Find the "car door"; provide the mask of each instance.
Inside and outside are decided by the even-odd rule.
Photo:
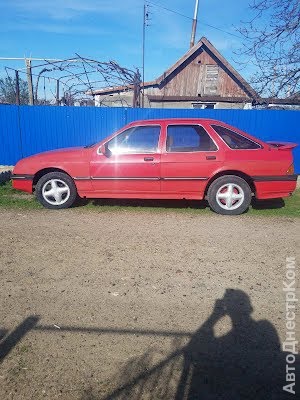
[[[93,189],[97,192],[116,193],[124,194],[124,192],[131,193],[138,193],[142,194],[160,192],[160,161],[161,155],[158,146],[161,128],[160,125],[133,126],[126,129],[110,140],[105,145],[105,155],[98,151],[93,154],[90,166],[90,172],[92,180]]]
[[[220,163],[220,153],[217,146],[203,126],[196,124],[170,124],[166,126],[166,140],[165,147],[162,153],[161,162],[161,189],[162,193],[169,194],[185,195],[189,198],[202,198],[209,178],[218,167]]]

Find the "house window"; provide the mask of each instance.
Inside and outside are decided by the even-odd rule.
[[[204,94],[207,95],[216,95],[218,90],[218,85],[219,69],[218,65],[206,65],[205,75]]]
[[[196,109],[214,109],[216,104],[217,103],[192,103],[193,108]]]

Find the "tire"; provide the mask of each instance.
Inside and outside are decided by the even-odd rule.
[[[64,173],[60,172],[51,172],[42,176],[37,183],[35,188],[36,196],[37,200],[45,207],[51,209],[64,209],[72,206],[77,196],[77,190],[74,182],[72,178],[68,175]]]
[[[243,179],[237,176],[233,175],[226,175],[220,177],[213,181],[208,190],[207,197],[208,202],[211,209],[217,213],[225,215],[237,215],[241,214],[247,210],[251,202],[252,193],[250,188],[247,182]]]

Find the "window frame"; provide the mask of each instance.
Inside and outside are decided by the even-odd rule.
[[[248,137],[226,126],[218,124],[212,124],[210,125],[218,137],[229,149],[234,151],[239,150],[255,151],[259,150],[264,149],[264,147],[263,145]],[[227,129],[235,134],[236,134],[242,137],[259,146],[258,148],[253,149],[237,148],[233,148],[228,145],[222,137],[214,128],[214,126],[215,126]]]
[[[110,151],[108,148],[108,144],[117,137],[122,134],[128,130],[132,129],[150,127],[158,127],[159,129],[159,133],[158,137],[156,150],[152,152],[127,152],[115,154],[111,152],[111,155],[114,156],[132,155],[143,154],[158,154],[160,149],[160,143],[162,132],[162,126],[159,124],[147,124],[143,125],[136,125],[130,126],[123,130],[117,133],[112,137],[110,137],[104,144],[106,148]],[[100,145],[97,150],[97,155],[102,155],[102,154],[100,150]]]
[[[172,123],[166,125],[166,133],[164,147],[164,153],[169,154],[186,154],[205,153],[207,152],[214,153],[218,151],[219,151],[219,146],[208,132],[206,128],[203,125],[195,123],[194,124],[186,123],[187,124],[181,123]],[[207,134],[210,138],[216,147],[216,149],[214,150],[206,150],[188,151],[184,151],[186,152],[180,151],[173,151],[171,152],[167,151],[167,145],[168,131],[168,127],[171,126],[198,126],[204,129]]]

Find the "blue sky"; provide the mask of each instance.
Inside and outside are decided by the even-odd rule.
[[[142,66],[142,44],[143,0],[0,0],[1,23],[0,28],[1,32],[0,57],[20,57],[63,58],[74,57],[77,52],[83,56],[103,61],[114,60],[123,66],[129,68]],[[191,30],[191,20],[149,3],[150,20],[146,32],[145,73],[146,80],[154,79],[170,66],[188,50]],[[239,71],[247,79],[252,68],[250,63],[245,69],[233,62],[238,57],[232,52],[239,47],[241,42],[239,38],[212,28],[205,24],[210,24],[232,34],[239,35],[233,26],[240,26],[240,21],[249,19],[248,0],[228,0],[224,2],[217,0],[199,0],[198,24],[196,40],[205,35],[215,46]],[[189,17],[193,17],[195,0],[153,0],[153,2],[176,11]],[[14,67],[23,67],[23,63],[5,62],[0,62],[1,76],[3,72],[3,65]]]

